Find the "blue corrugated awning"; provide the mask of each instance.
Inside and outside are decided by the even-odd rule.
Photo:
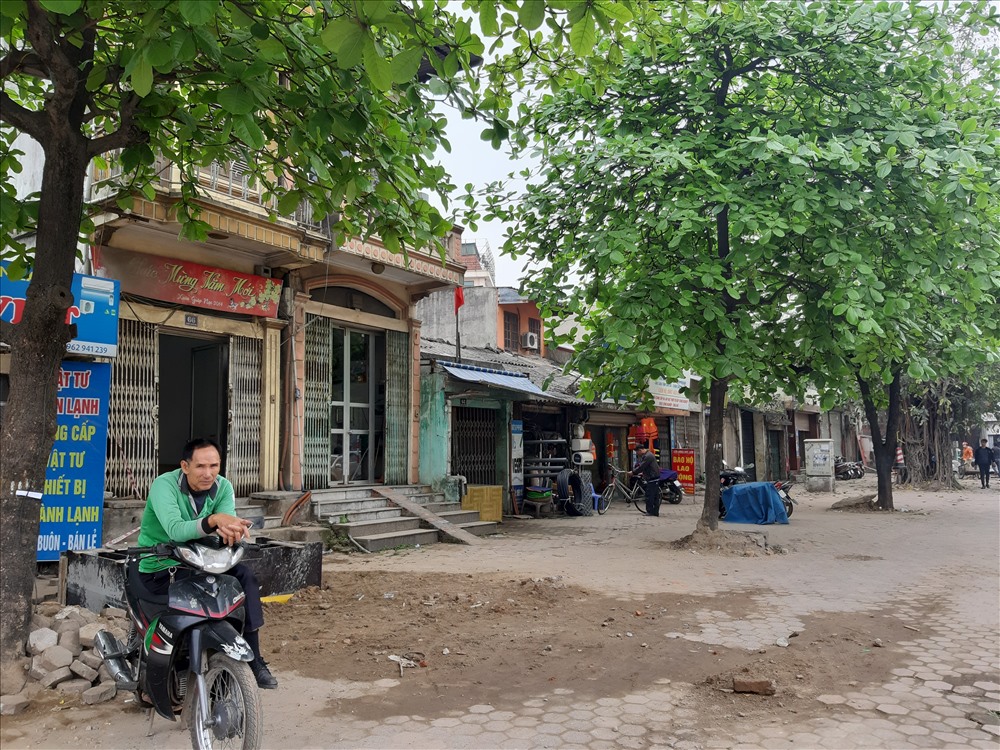
[[[441,362],[442,367],[451,375],[463,381],[511,390],[548,400],[560,400],[543,391],[529,379],[527,375],[520,373],[470,366],[449,362]]]

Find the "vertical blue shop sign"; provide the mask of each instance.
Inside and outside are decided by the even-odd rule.
[[[67,352],[77,354],[114,358],[117,354],[120,281],[74,273],[71,287],[74,303],[67,311],[66,323],[77,325],[77,335],[67,345]],[[0,320],[14,324],[19,324],[23,313],[30,279],[12,280],[7,275],[5,262],[0,264]]]
[[[107,363],[64,361],[59,372],[57,400],[57,427],[56,438],[48,464],[41,507],[37,555],[39,561],[58,560],[61,552],[99,547],[102,543],[103,504],[111,365]]]

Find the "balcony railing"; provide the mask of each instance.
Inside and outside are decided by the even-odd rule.
[[[260,186],[253,183],[245,163],[238,161],[214,162],[208,166],[195,168],[199,184],[208,194],[222,195],[260,207],[266,211],[277,211],[277,199],[266,200]],[[111,183],[121,178],[124,173],[116,153],[107,155],[108,169],[95,166],[94,173],[93,201],[105,200],[114,196]],[[326,234],[327,230],[322,221],[322,217],[317,217],[311,204],[303,201],[291,215],[280,217],[310,231]],[[179,172],[172,163],[162,157],[157,157],[154,170],[158,176],[153,183],[155,187],[168,192],[181,182]]]

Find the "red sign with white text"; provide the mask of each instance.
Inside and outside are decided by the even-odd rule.
[[[93,256],[96,275],[121,280],[121,291],[162,301],[228,312],[275,318],[281,290],[280,282],[262,276],[201,265],[193,262],[105,247],[93,247]]]
[[[678,478],[686,494],[695,494],[695,450],[675,448],[671,450],[672,466],[673,470],[678,472]]]

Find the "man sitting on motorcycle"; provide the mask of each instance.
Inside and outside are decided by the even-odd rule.
[[[211,439],[197,438],[188,442],[183,448],[180,468],[159,476],[151,485],[141,523],[138,544],[145,547],[168,542],[185,542],[216,534],[227,544],[232,545],[250,537],[249,528],[252,522],[236,517],[234,491],[230,482],[219,474],[221,467],[221,448]],[[277,682],[261,656],[258,631],[263,624],[263,613],[257,577],[249,567],[240,562],[226,573],[238,580],[245,594],[246,627],[243,636],[251,648],[255,657],[250,666],[259,687],[269,689],[277,687]],[[170,567],[176,564],[168,559],[149,557],[140,561],[139,570],[144,583],[152,594],[166,594],[171,580]]]

